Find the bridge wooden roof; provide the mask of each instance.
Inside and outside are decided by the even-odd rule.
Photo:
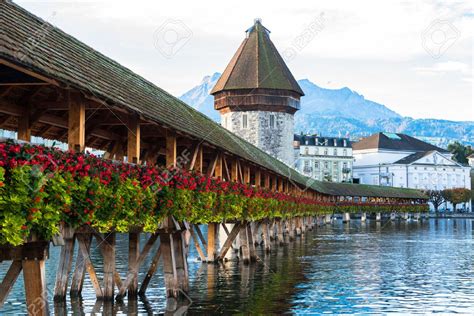
[[[0,31],[0,66],[8,68],[12,67],[36,75],[28,80],[43,82],[63,88],[78,90],[91,99],[105,101],[108,105],[137,113],[141,117],[159,124],[165,128],[188,135],[194,139],[205,142],[275,173],[304,187],[309,186],[312,190],[330,195],[372,196],[402,198],[427,198],[424,194],[417,190],[320,182],[308,178],[218,125],[207,117],[152,83],[73,37],[9,1],[0,1],[0,12],[2,23]],[[39,131],[35,135],[45,137]],[[1,76],[9,71],[4,69]]]

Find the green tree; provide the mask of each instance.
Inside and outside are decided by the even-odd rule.
[[[438,209],[441,204],[445,201],[442,192],[439,190],[427,190],[426,193],[429,197],[429,203],[430,201],[433,205],[436,213],[437,211],[438,213]]]
[[[448,146],[448,150],[453,154],[453,159],[458,162],[462,164],[466,164],[469,162],[468,161],[467,157],[473,153],[474,153],[474,149],[470,146],[465,146],[456,140],[454,143],[450,143]]]
[[[453,206],[453,211],[457,210],[456,209],[456,205],[468,202],[471,197],[471,192],[469,189],[461,188],[452,188],[454,189],[449,189],[443,190],[441,194],[446,201],[450,202]]]

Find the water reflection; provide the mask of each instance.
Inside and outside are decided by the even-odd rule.
[[[189,258],[190,298],[178,301],[165,299],[163,274],[161,266],[151,281],[146,297],[140,297],[139,301],[109,302],[96,301],[90,281],[86,276],[82,297],[69,298],[66,304],[50,304],[56,315],[88,315],[92,313],[142,315],[185,313],[223,314],[236,313],[275,314],[292,312],[301,314],[338,313],[429,313],[434,312],[471,314],[474,310],[474,291],[473,270],[474,256],[472,235],[474,227],[472,219],[432,219],[428,221],[368,222],[353,221],[343,224],[340,220],[332,225],[322,226],[298,238],[288,246],[279,247],[273,242],[271,255],[264,255],[262,248],[257,247],[259,260],[256,264],[246,266],[234,261],[212,265],[200,264],[195,249],[191,249]],[[20,277],[0,314],[22,314],[26,312],[23,301],[23,281]],[[48,288],[53,290],[55,269],[58,263],[59,249],[53,247],[47,265]],[[94,242],[91,247],[93,260],[99,277],[103,276],[99,252]],[[117,236],[117,254],[125,254],[128,246],[126,236]],[[117,269],[125,273],[127,265],[127,256],[119,255],[117,259]],[[150,257],[139,272],[140,280],[144,278],[151,260]],[[0,267],[0,277],[5,274],[8,265],[4,262]]]

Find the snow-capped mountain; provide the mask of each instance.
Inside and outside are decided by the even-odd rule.
[[[432,119],[415,119],[402,116],[385,106],[376,102],[364,98],[364,96],[346,87],[339,89],[328,89],[320,87],[307,79],[297,81],[305,93],[301,100],[301,109],[295,114],[295,132],[314,133],[327,136],[348,136],[355,138],[365,136],[381,131],[405,133],[440,146],[446,146],[449,142],[457,140],[467,144],[474,145],[474,122],[470,121],[463,122]],[[216,72],[211,76],[204,77],[200,84],[182,95],[180,99],[201,112],[218,122],[219,114],[213,107],[213,97],[208,94],[219,78],[221,74]]]

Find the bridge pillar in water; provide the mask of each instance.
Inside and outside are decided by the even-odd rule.
[[[381,220],[381,213],[379,212],[377,212],[375,217],[377,218],[375,218],[376,222],[380,222]]]
[[[402,215],[402,219],[404,220],[408,220],[409,218],[409,213],[407,212],[403,212]]]
[[[344,213],[343,214],[343,221],[344,223],[348,223],[350,220],[350,213],[346,212]]]
[[[263,242],[265,253],[270,253],[271,249],[271,245],[270,238],[271,235],[269,229],[269,223],[267,219],[264,219],[261,225]]]
[[[362,212],[361,215],[361,222],[365,222],[367,218],[367,216],[365,212]]]
[[[220,249],[222,249],[227,239],[228,235],[227,233],[232,231],[232,230],[235,225],[236,224],[228,224],[226,223],[219,226],[218,240]],[[222,259],[225,261],[233,260],[237,259],[236,257],[236,253],[233,249],[239,249],[240,245],[237,238],[233,241],[231,248],[232,247],[233,248],[226,252],[225,256]],[[225,226],[227,229],[224,228],[224,224]]]
[[[324,220],[324,224],[331,224],[331,216],[330,214],[326,214]]]
[[[277,239],[280,246],[283,246],[284,244],[284,237],[283,233],[284,227],[282,220],[281,219],[276,222],[277,227]]]
[[[420,214],[421,213],[417,212],[413,214],[413,218],[415,221],[419,221],[420,219]]]
[[[393,211],[390,215],[390,219],[391,221],[395,221],[396,219],[396,213],[394,212]]]

